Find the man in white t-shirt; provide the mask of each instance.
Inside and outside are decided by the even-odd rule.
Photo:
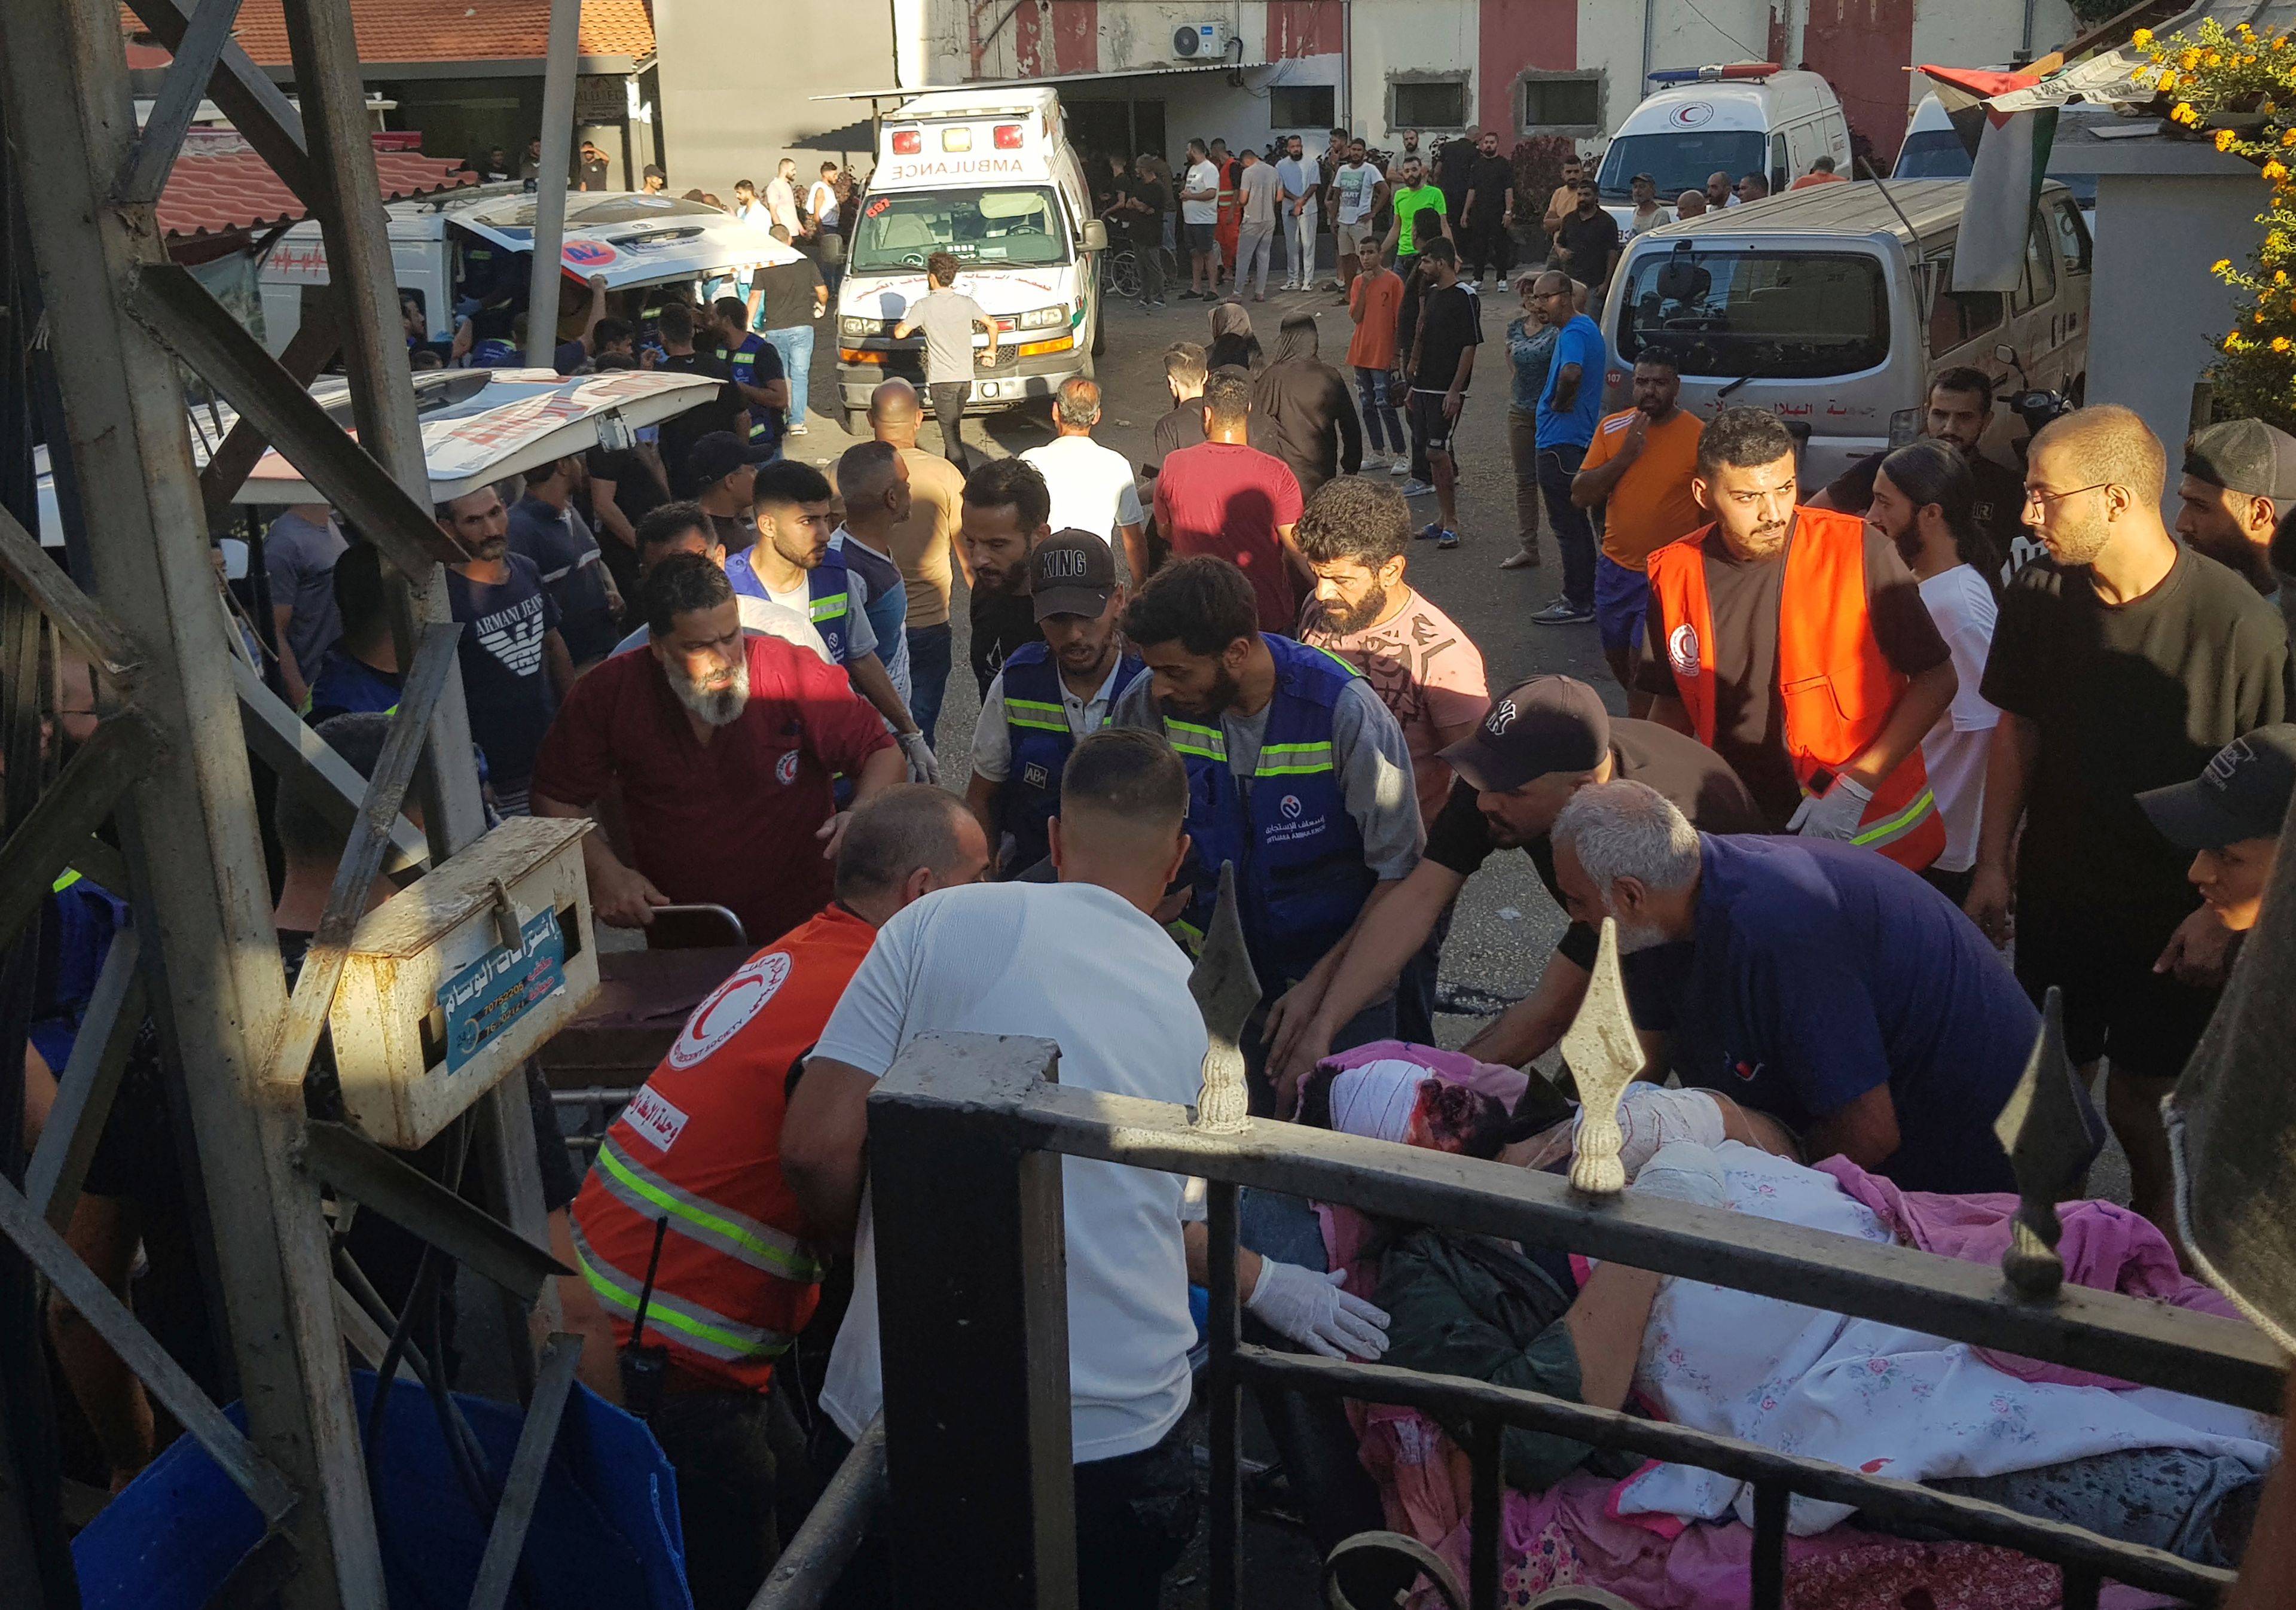
[[[1947,847],[1921,875],[1958,903],[1966,899],[1972,881],[1990,742],[2002,713],[1980,693],[1995,628],[1998,604],[1983,567],[1997,569],[2001,556],[1988,551],[1988,540],[1975,517],[1976,483],[1964,457],[1948,442],[1931,438],[1890,452],[1876,472],[1866,521],[1893,542],[1917,580],[1922,600],[1948,648],[1958,687],[1948,709],[1922,740],[1923,763],[1947,832]]]
[[[797,165],[794,159],[784,157],[778,162],[775,177],[767,185],[764,198],[770,225],[777,225],[785,230],[790,240],[794,241],[804,233],[799,209],[797,192]]]
[[[1102,415],[1101,390],[1093,380],[1075,376],[1060,386],[1054,412],[1056,439],[1023,451],[1019,456],[1038,468],[1051,495],[1050,529],[1087,530],[1114,546],[1119,543],[1132,579],[1144,579],[1148,569],[1144,514],[1129,461],[1123,455],[1093,441],[1091,434]]]
[[[1287,277],[1284,289],[1306,291],[1312,288],[1320,217],[1320,188],[1316,167],[1306,160],[1301,137],[1294,136],[1286,139],[1284,153],[1275,166],[1282,189],[1282,221],[1284,231]]]
[[[1181,300],[1218,300],[1218,262],[1215,232],[1220,182],[1219,168],[1210,160],[1209,149],[1201,140],[1191,140],[1185,151],[1186,168],[1180,189],[1181,221],[1192,271],[1191,291],[1182,294]]]
[[[781,1140],[783,1173],[820,1241],[855,1228],[854,1293],[832,1351],[819,1402],[839,1432],[856,1440],[882,1404],[877,1273],[871,1210],[864,1190],[866,1098],[876,1081],[916,1036],[936,1031],[1037,1037],[1058,1042],[1062,1086],[1183,1105],[1196,1098],[1208,1035],[1188,988],[1189,962],[1151,915],[1186,857],[1185,768],[1158,735],[1108,731],[1080,742],[1064,771],[1061,815],[1049,825],[1059,884],[1009,883],[949,889],[916,902],[889,922],[832,1016],[791,1096]],[[1192,1390],[1187,1354],[1195,1339],[1183,1235],[1184,1187],[1178,1176],[1072,1157],[1062,1162],[1079,1606],[1091,1610],[1156,1603],[1156,1581],[1185,1548],[1197,1522],[1191,1450],[1183,1425]]]

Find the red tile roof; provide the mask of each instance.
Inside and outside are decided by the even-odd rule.
[[[539,60],[545,54],[550,0],[349,0],[363,64]],[[655,49],[649,0],[582,0],[579,49],[582,55],[643,57]],[[258,65],[286,66],[291,59],[279,0],[243,0],[234,27],[234,37]],[[123,29],[132,36],[142,31],[141,24],[123,7]]]
[[[165,237],[190,239],[243,230],[258,231],[303,219],[308,211],[245,141],[231,131],[193,130],[176,160],[157,209],[158,223]],[[379,140],[376,158],[381,197],[388,201],[475,184],[477,178],[453,160],[424,157],[417,152],[383,148]]]

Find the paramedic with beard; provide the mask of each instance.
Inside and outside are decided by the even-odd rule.
[[[705,555],[678,553],[658,562],[643,586],[649,647],[610,659],[577,683],[544,741],[536,764],[533,808],[537,816],[586,817],[610,785],[619,788],[627,857],[595,831],[584,837],[585,859],[597,918],[614,926],[644,927],[664,904],[711,903],[732,908],[752,945],[767,942],[816,914],[831,897],[832,863],[845,819],[832,798],[832,776],[853,778],[856,805],[907,777],[907,764],[874,709],[853,692],[844,671],[777,637],[745,636],[731,583]]]

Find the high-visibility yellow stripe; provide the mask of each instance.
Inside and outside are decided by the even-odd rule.
[[[1870,847],[1892,842],[1916,829],[1934,807],[1933,791],[1925,788],[1906,809],[1895,817],[1875,824],[1852,837],[1851,843]]]
[[[1268,745],[1263,747],[1256,772],[1258,776],[1300,775],[1335,770],[1332,745],[1328,742]]]
[[[1347,659],[1330,650],[1313,644],[1302,645],[1314,649],[1330,660],[1351,678],[1360,677],[1363,673],[1359,668]]]
[[[75,869],[68,867],[56,877],[52,884],[52,892],[60,893],[81,880],[82,875]]]
[[[645,1325],[676,1334],[678,1341],[696,1351],[730,1362],[779,1356],[789,1349],[793,1338],[781,1333],[742,1324],[698,1303],[664,1293],[657,1286],[645,1307]],[[636,1319],[641,1286],[594,1253],[577,1221],[569,1225],[578,1263],[586,1282],[601,1300]]]
[[[810,619],[816,621],[842,615],[848,612],[849,594],[840,594],[812,601],[810,607]]]
[[[821,1269],[794,1237],[775,1231],[673,1185],[631,1160],[610,1134],[594,1160],[609,1191],[644,1214],[651,1207],[669,1213],[685,1233],[702,1232],[695,1238],[771,1273],[808,1284],[820,1278]]]
[[[1065,734],[1070,730],[1064,711],[1061,705],[1046,702],[1010,698],[1005,699],[1006,719],[1013,726]]]

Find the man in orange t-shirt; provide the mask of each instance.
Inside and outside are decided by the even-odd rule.
[[[1708,522],[1691,487],[1704,422],[1678,407],[1680,382],[1677,358],[1662,349],[1646,347],[1637,357],[1633,382],[1634,407],[1603,418],[1570,488],[1571,501],[1580,508],[1603,510],[1603,534],[1595,575],[1595,614],[1605,658],[1628,696],[1630,715],[1645,716],[1652,696],[1635,690],[1634,655],[1644,634],[1648,599],[1646,564],[1650,554]]]
[[[1349,288],[1348,308],[1355,325],[1347,357],[1355,376],[1366,439],[1361,473],[1407,472],[1409,452],[1393,397],[1398,342],[1398,320],[1405,287],[1400,275],[1382,265],[1378,242],[1365,240],[1358,254],[1358,268]],[[1382,453],[1392,454],[1392,460],[1382,460]]]

